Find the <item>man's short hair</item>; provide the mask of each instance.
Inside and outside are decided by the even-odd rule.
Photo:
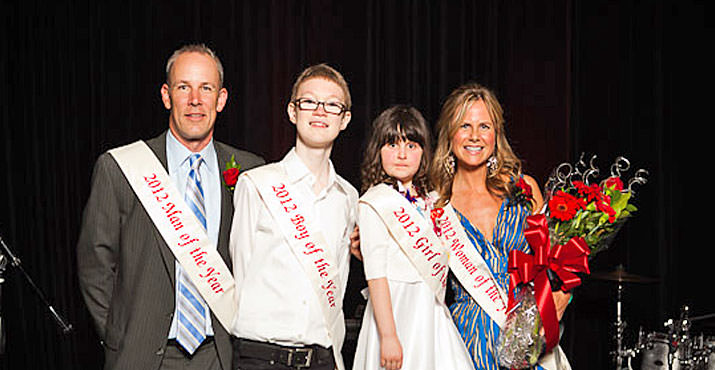
[[[219,75],[219,81],[220,85],[219,88],[223,88],[224,76],[224,72],[222,64],[220,60],[213,50],[212,50],[204,44],[187,44],[176,50],[173,53],[168,60],[166,66],[166,83],[171,86],[170,76],[171,70],[175,61],[181,54],[186,53],[193,52],[203,54],[209,56],[216,62],[217,68]]]
[[[299,87],[306,80],[313,78],[322,78],[335,83],[341,88],[345,97],[345,102],[346,110],[350,110],[352,105],[350,92],[347,83],[342,74],[335,69],[324,63],[311,66],[303,70],[294,83],[292,89],[291,97],[290,101],[292,102],[296,100]]]

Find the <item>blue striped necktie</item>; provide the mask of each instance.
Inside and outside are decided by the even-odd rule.
[[[206,337],[206,318],[207,306],[183,269],[178,265],[177,287],[178,301],[176,312],[178,316],[178,327],[176,340],[189,354],[193,354]],[[190,168],[185,195],[185,201],[206,230],[206,213],[204,203],[204,194],[201,184],[201,178],[199,172],[199,167],[203,160],[199,154],[195,153],[189,157]]]

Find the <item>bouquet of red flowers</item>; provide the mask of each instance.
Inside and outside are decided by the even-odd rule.
[[[634,192],[634,185],[643,185],[646,181],[647,171],[641,169],[636,172],[625,185],[620,174],[629,169],[630,164],[626,158],[619,156],[611,167],[610,176],[597,183],[591,183],[591,178],[599,175],[598,168],[593,165],[596,156],[593,156],[587,169],[582,159],[573,167],[567,163],[559,166],[550,177],[546,187],[547,201],[545,205],[551,241],[556,244],[563,244],[575,237],[581,237],[589,247],[591,259],[597,253],[604,250],[610,245],[618,231],[637,209],[632,203]]]
[[[500,365],[512,368],[526,368],[534,365],[540,353],[551,350],[558,342],[559,331],[555,308],[551,292],[560,289],[567,292],[581,284],[581,274],[589,274],[588,262],[595,254],[608,248],[618,231],[637,209],[632,203],[635,185],[646,184],[647,171],[640,169],[624,184],[621,174],[630,169],[630,162],[624,157],[618,157],[610,168],[610,176],[600,181],[593,181],[600,173],[594,164],[596,156],[592,157],[588,165],[583,160],[583,154],[575,166],[568,163],[560,164],[552,173],[545,188],[546,200],[541,213],[528,217],[525,236],[532,249],[533,255],[514,250],[509,257],[510,287],[507,321],[499,338],[498,353]],[[520,291],[527,290],[533,289],[533,299]],[[534,298],[538,310],[533,307]]]

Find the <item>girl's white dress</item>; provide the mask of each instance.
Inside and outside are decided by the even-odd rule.
[[[449,370],[474,369],[472,361],[445,305],[439,303],[433,292],[422,279],[410,261],[390,235],[384,223],[372,207],[364,203],[359,203],[358,221],[366,280],[386,277],[388,281],[397,333],[403,352],[403,370]],[[380,340],[370,298],[368,298],[357,345],[353,366],[354,370],[371,369],[383,369],[380,365]],[[421,212],[429,218],[429,213],[422,207]],[[423,201],[416,204],[424,205]]]

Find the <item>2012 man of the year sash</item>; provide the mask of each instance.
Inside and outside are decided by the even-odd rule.
[[[229,332],[237,309],[234,300],[235,282],[231,273],[208,236],[203,226],[189,207],[172,182],[168,173],[150,148],[142,140],[108,151],[118,164],[124,175],[157,229],[177,260],[185,271],[201,296],[224,328]]]
[[[403,196],[386,184],[379,184],[369,189],[358,201],[368,205],[375,210],[387,228],[389,232],[426,283],[434,293],[439,302],[443,304],[445,294],[448,271],[448,256],[442,243],[434,232],[429,220],[419,214],[413,205]]]
[[[301,195],[290,185],[280,164],[275,163],[253,169],[244,173],[255,185],[264,203],[294,254],[302,266],[311,284],[322,311],[329,337],[332,343],[332,350],[339,370],[344,370],[341,350],[345,334],[345,326],[342,308],[343,295],[342,284],[337,265],[337,260],[332,256],[318,224],[310,215],[308,202],[302,199]]]
[[[452,206],[448,204],[444,209],[442,216],[438,218],[440,233],[440,238],[449,252],[449,267],[461,284],[480,307],[502,328],[506,320],[506,294],[493,276],[489,267],[470,241],[459,220]]]

